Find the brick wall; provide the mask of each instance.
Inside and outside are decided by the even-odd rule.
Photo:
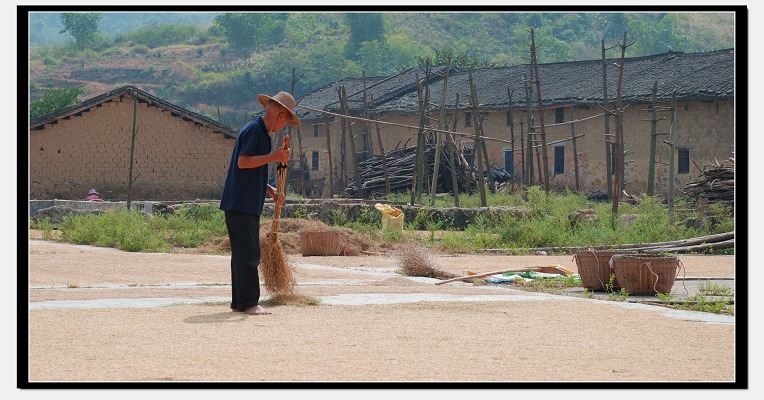
[[[85,197],[90,188],[96,188],[106,200],[127,200],[133,113],[133,104],[127,95],[112,101],[104,102],[79,115],[73,115],[54,124],[46,124],[44,129],[30,131],[29,143],[30,179],[30,199],[80,199]],[[214,199],[220,196],[235,141],[207,127],[202,126],[154,106],[139,102],[136,115],[137,128],[134,153],[132,200],[145,200]]]

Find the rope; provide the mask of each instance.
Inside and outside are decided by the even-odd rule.
[[[334,113],[327,111],[315,109],[297,104],[296,107],[320,113],[331,115],[338,117],[355,120],[366,122],[370,122],[413,129],[419,130],[421,127],[391,122],[386,122],[382,121],[350,116],[348,115]],[[471,139],[475,139],[475,134],[464,133],[453,131],[449,131],[426,127],[424,131],[443,133],[467,137]],[[484,136],[481,135],[479,139],[496,141],[504,143],[512,144],[512,141]]]

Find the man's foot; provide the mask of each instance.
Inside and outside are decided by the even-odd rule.
[[[259,305],[257,305],[244,309],[243,311],[248,314],[251,315],[267,315],[271,314],[271,312]]]

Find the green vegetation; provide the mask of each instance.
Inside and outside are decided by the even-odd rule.
[[[127,251],[139,252],[167,252],[174,248],[195,248],[213,239],[227,234],[223,213],[213,204],[200,205],[192,204],[181,208],[174,213],[166,216],[155,216],[119,208],[114,208],[97,215],[77,215],[71,214],[65,217],[58,228],[61,233],[59,240],[74,243],[116,248]]]
[[[243,113],[259,110],[254,94],[291,88],[293,68],[298,79],[294,89],[296,97],[347,77],[386,76],[426,63],[443,64],[450,54],[454,66],[465,69],[526,64],[530,27],[534,28],[540,63],[600,59],[602,39],[608,49],[628,31],[628,42],[635,44],[627,50],[627,58],[673,51],[692,52],[724,49],[734,47],[734,13],[591,12],[529,13],[506,12],[460,13],[417,12],[409,13],[264,12],[259,13],[30,13],[30,92],[33,99],[40,97],[49,73],[69,68],[86,75],[89,81],[115,83],[109,76],[117,68],[134,68],[154,60],[166,60],[167,68],[160,74],[149,74],[129,84],[158,86],[156,94],[188,109],[220,111],[220,122],[236,127]],[[617,57],[616,50],[609,50],[608,57]]]
[[[678,301],[670,293],[662,294],[658,294],[659,301],[664,304],[677,309],[693,311],[708,312],[718,314],[725,314],[734,315],[734,303],[733,305],[734,295],[732,289],[725,285],[720,285],[707,281],[700,284],[698,293],[692,296],[687,297],[684,301]]]
[[[460,253],[481,251],[487,248],[515,249],[521,254],[524,248],[543,247],[612,245],[666,241],[726,232],[731,214],[725,208],[711,207],[707,210],[720,221],[715,227],[702,230],[669,224],[667,207],[656,199],[648,196],[641,197],[639,206],[621,204],[623,213],[637,214],[637,218],[629,225],[617,224],[614,230],[610,224],[610,205],[606,203],[591,203],[582,195],[568,192],[546,196],[539,187],[530,187],[526,193],[491,195],[489,204],[524,207],[530,211],[529,216],[523,218],[506,216],[487,217],[482,213],[462,232],[446,225],[450,222],[434,218],[434,210],[421,211],[412,221],[406,222],[404,233],[393,231],[381,232],[381,213],[372,207],[356,209],[352,222],[344,210],[335,210],[330,213],[330,225],[346,227],[367,235],[374,240],[382,240],[389,243],[425,242],[428,246],[448,252]],[[223,213],[213,204],[188,204],[167,215],[151,215],[119,209],[112,209],[100,215],[70,215],[57,227],[61,233],[59,240],[75,243],[114,247],[130,251],[169,251],[174,248],[193,248],[227,234]],[[569,212],[592,207],[600,217],[596,220],[580,222],[573,227],[567,219]],[[464,205],[479,204],[479,196],[461,196]],[[42,221],[31,224],[36,229],[51,230],[49,223]],[[698,215],[697,211],[683,211],[683,218]],[[414,235],[416,231],[430,233],[424,236]]]
[[[71,35],[75,42],[78,49],[86,49],[95,47],[101,40],[101,36],[99,32],[99,25],[102,15],[97,13],[61,13],[61,20],[64,28],[58,33],[62,34],[67,33]]]
[[[78,103],[80,97],[84,92],[83,86],[71,87],[67,86],[62,89],[48,89],[36,100],[30,102],[30,119],[32,119],[55,112],[61,109],[72,106]]]
[[[547,196],[539,186],[531,186],[525,192],[509,194],[503,193],[487,194],[488,204],[492,207],[521,207],[529,211],[529,217],[514,217],[506,213],[489,219],[484,215],[479,215],[463,232],[455,231],[448,221],[436,221],[444,231],[439,240],[432,234],[431,245],[455,252],[478,251],[488,248],[515,249],[526,249],[540,247],[590,246],[661,242],[734,231],[734,221],[730,210],[721,205],[710,207],[704,211],[704,216],[714,216],[719,222],[715,225],[702,230],[669,223],[667,206],[658,198],[649,196],[640,197],[638,206],[622,203],[619,208],[620,214],[634,214],[638,217],[627,226],[616,220],[615,230],[611,225],[612,203],[596,203],[588,201],[585,196],[568,191]],[[425,211],[406,223],[406,230],[421,229],[432,231],[434,227],[431,214]],[[578,222],[574,227],[568,220],[569,213],[583,209],[594,209],[598,217],[594,220]],[[676,221],[691,217],[699,217],[701,213],[691,208],[682,200],[678,200]],[[475,208],[480,206],[480,196],[462,196],[460,201],[463,208]],[[436,198],[435,207],[453,207],[453,200],[448,196]],[[403,194],[387,196],[386,201],[406,202],[408,196]]]

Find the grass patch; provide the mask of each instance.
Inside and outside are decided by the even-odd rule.
[[[639,205],[621,204],[619,214],[635,214],[636,218],[628,225],[621,223],[619,218],[611,219],[611,204],[590,201],[583,195],[567,191],[548,195],[539,187],[534,186],[517,193],[502,193],[488,194],[488,202],[492,208],[500,206],[521,207],[530,211],[523,216],[496,213],[476,215],[473,223],[462,231],[448,228],[450,222],[432,218],[436,213],[421,212],[407,222],[403,232],[393,230],[381,231],[380,213],[374,209],[362,209],[354,221],[350,221],[346,212],[338,209],[331,212],[330,226],[345,227],[388,249],[410,243],[423,243],[432,248],[451,253],[474,253],[489,248],[513,250],[515,254],[526,254],[538,247],[588,246],[607,245],[616,246],[629,243],[647,243],[682,239],[734,230],[734,212],[720,204],[693,209],[680,201],[676,209],[676,222],[691,217],[714,218],[715,224],[704,224],[702,229],[669,223],[667,206],[658,198],[644,196],[639,199]],[[205,247],[228,236],[223,214],[216,204],[194,204],[183,205],[169,215],[152,215],[116,209],[97,215],[69,216],[58,226],[62,236],[55,239],[74,243],[113,247],[129,251],[162,252]],[[593,209],[598,218],[571,224],[567,215],[583,209]],[[54,239],[54,230],[49,220],[32,223],[31,228],[42,230],[46,238]],[[460,200],[463,208],[480,206],[479,195],[461,195]],[[436,198],[436,207],[453,207],[448,195]],[[387,201],[408,201],[410,197],[400,194],[388,196]],[[710,251],[706,254],[734,254],[734,248],[718,251]]]
[[[718,314],[734,315],[733,293],[731,288],[725,285],[719,285],[707,281],[699,284],[699,292],[693,296],[687,297],[684,301],[677,300],[669,293],[657,295],[662,304],[666,305],[672,308],[690,311],[708,312]]]

